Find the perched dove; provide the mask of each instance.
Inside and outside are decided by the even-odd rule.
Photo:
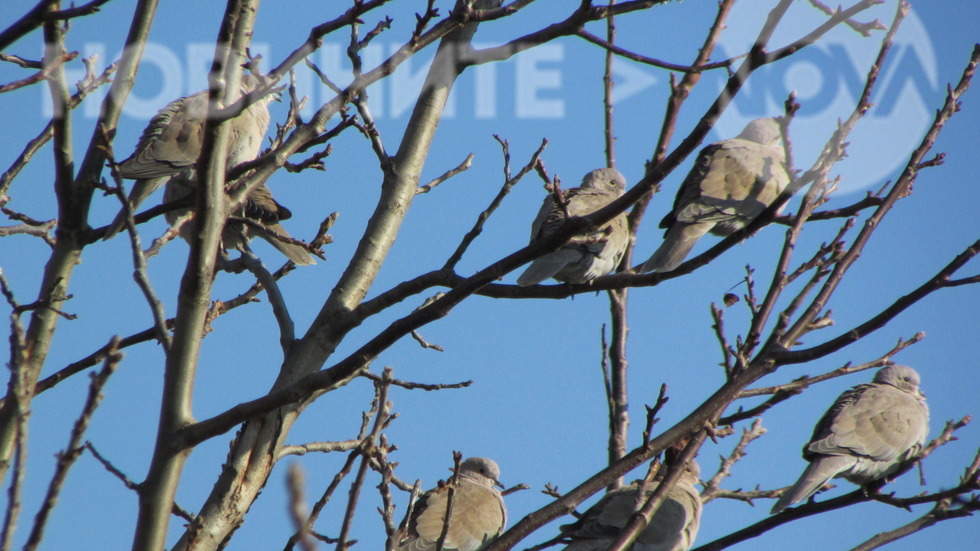
[[[155,115],[143,133],[133,154],[118,166],[122,177],[137,180],[127,199],[133,210],[158,188],[166,183],[165,201],[177,200],[193,193],[196,180],[194,165],[200,153],[208,107],[208,92],[204,91],[173,101]],[[224,249],[246,249],[248,240],[256,235],[264,238],[296,264],[307,265],[315,263],[313,257],[300,245],[280,241],[270,234],[289,235],[278,222],[291,216],[290,211],[275,201],[267,187],[263,183],[252,191],[242,209],[231,215],[249,218],[259,223],[254,226],[230,222],[222,233]],[[268,102],[275,96],[269,95],[254,103],[230,121],[230,137],[226,165],[228,169],[258,157],[269,122]],[[259,87],[261,83],[258,77],[246,73],[242,78],[240,91],[243,96]],[[104,239],[112,237],[125,226],[124,214],[120,213],[105,234]],[[187,210],[168,211],[167,219],[171,224]],[[182,237],[188,238],[191,226],[185,225],[181,230]]]
[[[664,241],[654,254],[640,267],[640,272],[658,271],[662,272],[671,271],[681,264],[698,240],[706,233],[727,236],[744,227],[762,213],[787,186],[789,179],[784,167],[784,150],[779,144],[781,135],[778,122],[771,118],[752,120],[736,138],[721,141],[705,147],[700,153],[691,171],[680,186],[672,210],[660,223],[660,228],[666,228]]]
[[[499,481],[499,466],[488,458],[475,457],[466,459],[460,466],[459,483],[454,492],[454,501],[447,533],[443,549],[447,551],[478,551],[502,532],[506,522],[506,511],[501,494],[493,486],[503,487]],[[430,551],[435,549],[443,529],[448,500],[449,487],[440,487],[424,494],[417,502],[411,518],[403,524],[400,531],[402,535],[397,547],[397,551]]]
[[[132,155],[118,165],[122,178],[137,180],[128,197],[129,206],[134,210],[150,195],[177,174],[183,174],[189,179],[201,151],[204,126],[208,109],[208,91],[203,91],[171,102],[157,113],[144,130]],[[251,105],[240,115],[230,121],[231,131],[227,161],[228,169],[258,156],[269,123],[268,103],[273,97],[269,95]],[[258,78],[250,74],[244,74],[241,81],[241,94],[245,95],[258,87],[260,83]],[[124,213],[120,213],[106,232],[104,239],[112,237],[125,227]]]
[[[843,393],[819,421],[809,442],[803,449],[803,456],[810,463],[796,483],[784,492],[771,511],[774,515],[789,506],[807,499],[833,477],[841,477],[860,485],[884,478],[891,474],[903,463],[917,456],[927,436],[929,413],[924,394],[919,390],[920,377],[910,366],[892,365],[879,370],[875,375],[872,383],[859,385]]]
[[[634,551],[687,551],[693,543],[698,531],[702,505],[699,493],[694,485],[698,483],[700,470],[696,462],[692,460],[674,487],[667,493],[662,504],[632,545],[626,549]],[[648,484],[642,500],[639,495],[639,483],[633,483],[608,493],[592,507],[575,523],[562,526],[560,530],[572,540],[564,551],[601,551],[607,549],[616,539],[633,515],[656,488],[663,476],[658,476],[654,483]]]
[[[243,206],[236,212],[230,213],[231,216],[250,219],[257,224],[248,224],[229,219],[222,232],[222,248],[249,251],[248,243],[255,235],[264,239],[297,265],[310,265],[316,263],[305,247],[295,243],[288,243],[276,238],[274,234],[289,238],[287,231],[278,222],[289,218],[293,215],[287,208],[276,202],[267,186],[261,183],[249,193]],[[190,174],[182,173],[172,177],[167,183],[164,194],[164,202],[175,201],[194,193],[196,182]],[[167,223],[174,224],[188,209],[178,209],[166,212]],[[181,227],[180,234],[185,240],[190,240],[192,225],[188,222]]]
[[[517,280],[518,285],[525,286],[539,283],[552,277],[559,281],[571,283],[584,283],[612,272],[621,260],[629,240],[629,235],[626,214],[620,214],[598,230],[574,238],[558,250],[547,254],[533,261]],[[590,171],[583,179],[581,187],[564,191],[569,216],[584,216],[592,213],[607,205],[622,195],[626,186],[626,179],[613,167]],[[566,219],[565,211],[557,203],[553,195],[548,195],[531,226],[531,242],[555,231]]]

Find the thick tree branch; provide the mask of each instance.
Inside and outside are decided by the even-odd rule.
[[[419,40],[406,44],[380,66],[355,78],[342,94],[324,105],[307,125],[301,126],[273,153],[276,164],[315,136],[316,131],[364,86],[388,74],[410,55],[437,38],[443,37],[398,151],[384,170],[381,195],[351,261],[305,336],[295,343],[270,396],[291,396],[264,413],[286,405],[291,406],[288,410],[276,413],[265,423],[250,424],[234,443],[227,469],[202,511],[199,521],[208,525],[208,547],[216,547],[242,520],[241,507],[223,503],[229,499],[251,501],[256,497],[271,468],[271,450],[288,430],[306,401],[320,394],[320,389],[300,395],[291,394],[297,381],[315,380],[324,371],[316,372],[346,333],[358,324],[349,321],[349,312],[363,300],[398,233],[399,228],[413,198],[436,127],[455,79],[463,68],[457,62],[458,53],[466,48],[476,29],[476,24],[461,25],[454,18],[435,26]],[[182,449],[188,449],[205,438],[223,431],[220,421],[209,428],[199,423],[187,425],[177,440]],[[258,167],[254,175],[248,178],[248,185],[266,179],[275,165]],[[330,376],[343,372],[337,382],[344,384],[363,370],[364,363],[348,371],[336,370]],[[199,535],[192,527],[177,547],[182,548]],[[241,485],[248,477],[239,478],[237,473],[247,471],[256,473],[246,488]],[[289,66],[298,60],[291,57],[283,64]],[[235,508],[239,513],[228,514],[228,508]]]
[[[200,155],[197,164],[200,181],[196,189],[195,217],[187,265],[180,286],[171,352],[166,358],[161,410],[153,456],[140,496],[140,504],[133,545],[133,551],[157,551],[165,545],[170,513],[183,467],[190,450],[180,447],[175,435],[180,429],[192,422],[192,398],[198,358],[209,309],[211,288],[222,231],[227,218],[225,191],[226,160],[230,137],[228,124],[209,116],[205,121]],[[238,97],[242,72],[258,9],[258,0],[233,0],[228,3],[216,41],[217,45],[209,74],[208,114],[212,114]]]

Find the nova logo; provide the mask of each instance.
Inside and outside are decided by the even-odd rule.
[[[770,107],[781,104],[793,90],[802,106],[797,116],[807,117],[818,115],[833,107],[839,97],[853,105],[860,97],[864,89],[868,66],[860,67],[842,44],[829,44],[824,47],[816,46],[808,48],[782,62],[763,66],[752,75],[752,83],[762,79],[764,86],[749,85],[737,96],[735,107],[740,114],[750,118],[756,118],[771,114]],[[928,70],[921,51],[911,44],[897,44],[891,50],[880,80],[872,96],[874,107],[868,115],[872,117],[887,117],[893,115],[904,93],[908,91],[919,101],[923,102],[942,93],[937,84],[935,67],[930,63]]]
[[[761,68],[754,73],[719,122],[712,140],[734,136],[749,120],[783,113],[783,101],[794,91],[801,106],[791,129],[797,168],[807,168],[816,158],[839,121],[850,116],[862,94],[868,74],[877,56],[885,31],[874,31],[870,37],[863,37],[847,26],[839,25],[814,44],[787,58]],[[945,93],[945,86],[939,83],[936,58],[929,35],[919,18],[911,9],[900,27],[871,96],[872,106],[849,137],[848,155],[853,161],[845,158],[830,174],[843,176],[838,193],[863,192],[895,177],[921,139]],[[761,21],[758,10],[746,8],[733,13],[713,58],[721,59],[746,52],[757,35]],[[815,29],[827,18],[807,4],[794,4],[773,39],[771,50],[784,46]],[[878,19],[890,25],[895,7],[890,3],[863,13],[855,19],[864,22]],[[724,75],[712,74],[720,92],[724,83]]]

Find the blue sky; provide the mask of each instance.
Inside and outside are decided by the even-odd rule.
[[[533,489],[507,497],[511,523],[550,501],[538,491],[548,482],[566,491],[605,465],[607,423],[600,364],[600,333],[609,316],[606,296],[585,294],[570,300],[495,300],[474,296],[420,334],[446,351],[423,350],[411,338],[399,342],[374,362],[373,372],[390,365],[400,379],[433,383],[474,380],[469,389],[429,392],[394,389],[390,397],[399,416],[388,431],[400,477],[430,486],[448,475],[452,450],[497,459],[506,484],[528,483]],[[546,137],[545,164],[569,186],[602,164],[601,53],[581,40],[566,37],[501,64],[464,73],[455,90],[454,112],[441,122],[422,179],[435,178],[474,152],[474,167],[417,199],[369,297],[442,264],[502,185],[502,158],[493,133],[509,141],[514,166],[522,165]],[[946,164],[921,171],[913,192],[886,219],[830,304],[836,325],[808,336],[804,345],[816,344],[859,324],[926,280],[980,235],[976,206],[980,200],[973,163],[980,137],[980,100],[974,88],[935,144]],[[630,446],[639,444],[644,409],[665,381],[671,400],[660,416],[662,429],[682,418],[724,381],[708,306],[738,284],[751,263],[761,286],[772,270],[785,228],[771,226],[695,273],[630,293]],[[843,179],[827,208],[847,205],[896,176],[942,101],[948,83],[957,82],[977,39],[980,6],[973,0],[955,0],[938,7],[915,4],[882,74],[873,109],[850,138],[849,156],[831,171]],[[873,359],[921,330],[927,337],[895,358],[919,370],[932,412],[931,438],[945,421],[980,412],[978,309],[980,290],[967,286],[936,292],[857,345],[810,364],[786,367],[758,384],[767,386]],[[326,214],[340,212],[324,262],[298,269],[281,284],[299,332],[305,331],[349,260],[377,198],[381,174],[367,141],[352,131],[334,140],[326,171],[275,175],[269,186],[295,216],[284,225],[296,237],[310,238]],[[748,119],[780,113],[786,91],[796,89],[803,107],[791,130],[798,168],[815,158],[838,118],[846,117],[880,40],[838,28],[818,47],[757,73],[709,136],[710,142],[735,135]],[[115,334],[127,335],[150,326],[152,317],[132,277],[127,240],[119,238],[89,246],[71,284],[74,298],[64,307],[80,317],[60,324],[44,376],[94,351]],[[162,4],[144,66],[115,142],[117,156],[128,156],[149,116],[174,97],[201,90],[221,7],[219,3]],[[217,319],[202,352],[193,412],[201,420],[267,392],[280,364],[277,328],[264,300]],[[163,358],[155,344],[127,348],[125,360],[107,386],[87,438],[132,479],[144,477],[155,436]],[[137,498],[86,454],[73,469],[42,549],[125,549],[131,542]],[[764,415],[768,435],[753,443],[723,488],[774,488],[792,484],[805,465],[799,453],[815,422],[840,392],[872,377],[866,372],[816,386]],[[668,73],[617,59],[616,163],[631,185],[639,180],[656,141],[667,95]],[[734,549],[847,549],[920,516],[880,504],[862,506],[785,525]],[[77,376],[34,400],[22,526],[16,541],[23,542],[73,418],[80,410],[88,377]],[[668,61],[689,63],[714,15],[714,3],[688,1],[617,19],[621,46]],[[297,460],[306,471],[309,500],[319,497],[345,456],[312,454],[280,463],[229,549],[281,549],[290,533],[284,489],[286,466]],[[539,179],[528,177],[515,188],[458,266],[467,276],[523,246],[544,193]],[[290,444],[353,438],[373,393],[367,380],[358,380],[310,405],[287,439]],[[254,36],[255,49],[277,63],[305,39],[310,26],[335,17],[323,2],[264,2]],[[369,92],[387,150],[395,151],[431,51],[422,53]],[[0,95],[6,130],[0,165],[4,170],[45,123],[43,89],[37,86]],[[38,239],[17,235],[0,240],[0,265],[22,304],[32,301],[48,250]],[[109,2],[100,15],[74,22],[68,47],[114,59],[130,16],[128,3]],[[9,207],[43,220],[55,217],[47,146],[11,187]],[[177,502],[194,511],[208,494],[229,446],[230,433],[198,447],[187,464]],[[978,449],[980,428],[969,426],[925,463],[929,491],[950,486]],[[706,505],[697,544],[706,543],[765,517],[771,504],[716,501]],[[491,46],[538,28],[570,3],[541,0],[516,17],[482,26],[475,42]],[[973,518],[950,521],[891,545],[888,549],[969,548],[980,526]],[[749,1],[736,6],[715,58],[742,51],[758,30],[771,2]],[[187,245],[175,241],[149,262],[153,285],[172,316]],[[402,41],[424,2],[404,3],[364,18],[368,29],[386,12],[395,22],[364,55],[370,66]],[[646,258],[661,241],[655,222],[667,211],[691,158],[666,180],[638,235],[637,258]],[[350,334],[331,360],[340,359],[423,301],[420,295],[369,320]],[[361,549],[381,549],[384,537],[370,478],[354,532]],[[678,137],[688,134],[717,93],[724,74],[708,73],[685,105],[678,124]],[[808,3],[797,2],[773,40],[784,45],[823,20]],[[314,59],[327,71],[345,71],[345,31],[331,35]],[[800,240],[800,257],[837,233],[838,222],[812,223]],[[737,442],[731,437],[701,448],[702,474],[711,473]],[[335,537],[344,503],[341,491],[320,517],[317,530]],[[220,274],[213,298],[228,299],[250,286],[248,277]],[[74,146],[83,152],[98,108],[76,111]],[[99,196],[92,205],[92,225],[106,225],[119,209],[115,198]],[[747,310],[742,303],[725,310],[730,339],[746,332]],[[299,79],[314,106],[330,97],[301,67]],[[35,32],[5,52],[37,58],[41,36]],[[886,488],[904,497],[921,492],[914,472]],[[554,536],[562,518],[525,540],[524,548]],[[0,63],[0,84],[25,77],[26,71]],[[261,242],[254,248],[268,265],[278,267],[282,257]],[[159,218],[140,228],[145,242],[165,231]],[[32,3],[18,2],[0,18],[2,28]],[[895,5],[889,1],[872,15],[890,23]],[[276,104],[272,120],[283,121],[285,105]],[[959,275],[975,275],[980,265],[974,260]],[[843,480],[829,497],[854,488]],[[170,541],[178,537],[182,522],[173,521]],[[703,251],[717,239],[709,236],[694,252]],[[403,513],[407,498],[395,495]]]

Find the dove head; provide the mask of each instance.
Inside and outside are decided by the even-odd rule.
[[[626,186],[626,179],[620,172],[613,168],[605,168],[592,171],[585,175],[582,181],[581,187],[607,191],[613,193],[618,196],[624,193]]]
[[[778,143],[781,137],[779,123],[773,118],[760,118],[749,122],[737,138],[743,139],[766,145],[774,145]]]
[[[463,461],[460,467],[460,477],[467,478],[482,483],[488,486],[498,486],[503,487],[503,484],[499,482],[500,472],[499,467],[496,462],[490,459],[481,457],[472,457]]]
[[[923,397],[925,395],[919,390],[920,378],[918,374],[913,368],[902,365],[892,365],[879,370],[874,377],[873,382],[881,384],[888,384],[910,394]]]
[[[699,465],[696,461],[692,459],[688,463],[685,470],[686,471],[682,478],[686,478],[693,484],[699,481],[700,475],[700,469]]]

